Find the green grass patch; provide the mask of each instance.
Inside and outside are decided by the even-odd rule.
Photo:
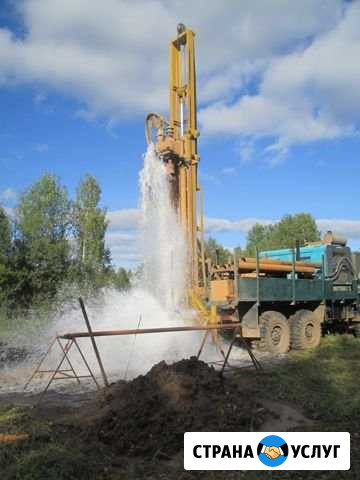
[[[317,349],[290,354],[290,363],[273,368],[270,374],[264,378],[266,387],[271,389],[272,396],[296,404],[301,405],[306,413],[313,418],[321,420],[324,427],[329,426],[329,430],[334,429],[334,425],[345,423],[360,425],[360,382],[358,366],[360,365],[360,340],[348,335],[326,337]]]
[[[6,480],[78,480],[95,478],[90,476],[91,470],[91,461],[87,457],[86,452],[73,445],[51,442],[46,444],[38,441],[31,440],[0,447],[0,462],[2,469],[1,479]]]
[[[31,409],[7,406],[0,408],[0,432],[5,434],[22,433],[29,433],[29,439],[0,444],[0,452],[1,480],[83,480],[97,477],[92,475],[96,462],[96,455],[93,451],[89,456],[89,447],[82,442],[75,432],[55,426],[51,420],[38,418]]]
[[[16,421],[16,420],[20,421],[21,419],[25,414],[24,410],[18,407],[15,407],[9,406],[7,407],[1,407],[0,410],[0,428],[3,424],[7,424],[10,422]]]
[[[33,480],[41,478],[47,478],[47,480],[74,479],[84,478],[88,477],[89,470],[87,469],[88,462],[85,454],[71,447],[72,448],[61,445],[56,444],[49,445],[40,449],[32,449],[20,457],[17,463],[16,472],[16,479],[27,480]]]

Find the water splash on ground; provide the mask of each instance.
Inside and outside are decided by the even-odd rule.
[[[143,255],[143,267],[141,276],[131,290],[123,293],[109,288],[96,298],[87,299],[86,305],[93,330],[104,330],[134,328],[178,326],[195,323],[195,313],[184,308],[184,302],[186,278],[186,245],[183,233],[170,199],[170,190],[166,172],[163,164],[156,155],[154,146],[150,145],[144,157],[144,165],[140,175],[141,208],[142,218],[139,234],[139,245]],[[100,337],[96,340],[107,372],[111,379],[125,378],[129,379],[148,370],[153,364],[162,360],[170,362],[196,354],[203,336],[202,332],[178,332],[114,337]],[[17,345],[26,345],[32,355],[14,369],[12,364],[0,370],[3,382],[0,386],[0,390],[12,388],[17,389],[22,386],[56,334],[85,330],[84,320],[78,304],[72,300],[61,307],[54,315],[48,327],[40,334],[15,336]],[[94,372],[99,371],[89,339],[79,339],[79,344]],[[59,360],[60,349],[55,345],[52,353],[47,360],[46,368],[54,368]],[[75,352],[71,356],[74,367],[80,375],[86,373],[81,357]],[[209,345],[204,353],[206,360],[219,359],[219,355],[214,345]],[[42,381],[32,384],[33,390],[41,389],[46,383],[47,375]]]

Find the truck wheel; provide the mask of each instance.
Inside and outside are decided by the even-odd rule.
[[[260,318],[260,340],[258,343],[258,349],[261,351],[267,351],[273,353],[285,353],[289,350],[290,342],[290,331],[287,319],[281,313],[274,311],[267,311],[262,314]]]
[[[353,326],[353,333],[356,338],[360,338],[360,323],[355,323]]]
[[[312,311],[308,310],[299,310],[289,318],[291,335],[291,347],[297,350],[301,350],[309,348],[314,348],[320,344],[321,336],[321,325],[319,321]]]

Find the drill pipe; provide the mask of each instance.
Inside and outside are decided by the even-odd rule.
[[[127,329],[116,330],[98,331],[92,331],[92,333],[86,332],[78,332],[70,333],[59,335],[59,338],[64,339],[82,338],[86,338],[91,336],[96,337],[111,336],[134,335],[152,333],[163,333],[167,332],[188,331],[200,331],[207,330],[226,329],[233,330],[241,326],[241,323],[237,322],[236,323],[226,324],[217,323],[217,324],[193,326],[166,327],[158,328]]]
[[[293,271],[292,265],[285,264],[279,263],[271,263],[259,261],[259,271],[267,273],[277,272],[290,273]],[[238,270],[240,273],[251,272],[256,270],[256,261],[242,261],[240,260],[238,264]],[[233,264],[228,266],[222,266],[218,267],[214,266],[212,269],[213,274],[219,273],[234,272],[234,268]],[[295,272],[298,273],[310,274],[314,274],[315,270],[314,267],[295,265]]]
[[[272,259],[265,257],[261,257],[260,256],[259,261],[263,263],[276,264],[291,265],[292,267],[292,262],[290,261],[286,261],[282,260]],[[321,263],[315,263],[299,261],[295,261],[295,265],[309,267],[317,268],[321,268]],[[256,262],[256,258],[250,257],[241,257],[240,260],[248,262]]]

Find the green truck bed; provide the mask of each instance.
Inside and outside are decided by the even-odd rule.
[[[254,302],[293,302],[310,301],[319,302],[323,300],[356,300],[358,293],[358,287],[356,281],[349,285],[343,286],[333,285],[332,281],[317,279],[304,279],[272,278],[261,277],[257,278],[238,278],[237,283],[238,301]]]

